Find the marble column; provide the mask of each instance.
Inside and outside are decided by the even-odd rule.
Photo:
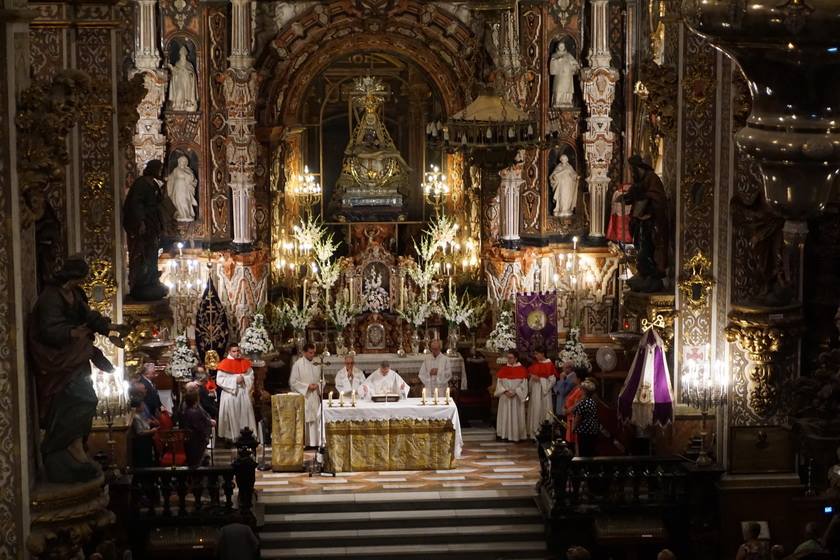
[[[258,147],[254,131],[255,121],[255,102],[258,91],[258,74],[253,67],[251,2],[246,0],[232,0],[232,6],[230,67],[225,74],[224,88],[229,132],[226,141],[226,150],[232,196],[233,222],[233,248],[239,251],[249,251],[254,240],[254,228],[253,217],[255,205],[254,192],[255,185],[254,172]]]
[[[139,119],[136,126],[136,133],[133,139],[135,150],[135,159],[138,175],[141,174],[147,162],[154,159],[164,160],[166,148],[166,138],[161,132],[163,122],[160,116],[164,105],[168,73],[160,68],[161,62],[158,46],[158,33],[156,11],[157,0],[137,0],[137,27],[134,64],[135,68],[129,74],[129,78],[142,72],[147,93],[138,106]]]
[[[588,59],[589,66],[581,70],[581,86],[585,103],[588,111],[587,129],[583,136],[584,149],[588,170],[587,181],[590,193],[590,223],[589,234],[590,240],[596,242],[605,240],[606,196],[610,181],[609,172],[616,136],[610,129],[611,123],[610,111],[615,95],[615,85],[620,77],[618,71],[611,66],[611,57],[608,43],[609,37],[608,0],[592,0],[591,32],[592,31],[591,47]]]
[[[501,177],[501,183],[500,190],[502,211],[500,216],[501,220],[501,246],[511,249],[518,248],[520,244],[520,190],[525,181],[521,176],[521,172],[517,173],[509,170],[505,170],[500,173]]]

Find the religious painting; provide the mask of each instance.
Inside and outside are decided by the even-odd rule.
[[[516,325],[517,347],[524,352],[531,353],[538,348],[542,348],[549,353],[553,353],[557,347],[557,301],[555,292],[546,293],[516,294]]]

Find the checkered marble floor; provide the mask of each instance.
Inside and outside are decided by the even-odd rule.
[[[464,445],[461,458],[453,469],[432,471],[391,471],[339,473],[334,477],[330,475],[317,475],[310,477],[307,472],[289,473],[274,473],[270,471],[258,471],[256,486],[262,495],[351,492],[355,493],[393,491],[416,491],[420,492],[444,490],[520,490],[533,489],[539,477],[539,467],[535,445],[531,442],[510,443],[496,440],[494,430],[486,427],[463,429]],[[214,464],[224,464],[232,459],[234,450],[218,449],[214,453]],[[314,452],[308,451],[306,455],[307,466],[314,457]],[[270,462],[270,447],[265,452],[266,461]],[[258,451],[258,459],[262,458],[262,447]]]

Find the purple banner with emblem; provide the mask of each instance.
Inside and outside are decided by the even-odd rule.
[[[557,348],[557,297],[555,291],[546,293],[517,294],[516,301],[515,319],[518,349],[524,353],[530,353],[537,348],[544,348],[547,353],[554,353]]]

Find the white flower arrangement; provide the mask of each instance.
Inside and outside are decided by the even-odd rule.
[[[281,307],[283,315],[287,318],[288,323],[294,330],[298,331],[305,330],[317,313],[318,307],[316,303],[312,303],[299,307],[294,302],[284,301]]]
[[[382,278],[380,273],[371,268],[367,276],[364,281],[364,286],[362,294],[363,304],[363,310],[369,311],[375,313],[381,312],[389,307],[389,296],[386,290],[382,286]]]
[[[197,365],[198,361],[195,354],[188,344],[188,340],[186,335],[179,335],[176,339],[175,347],[168,368],[169,373],[175,380],[188,380],[192,379],[192,369]]]
[[[398,310],[398,315],[404,320],[416,328],[421,327],[433,312],[433,303],[423,300],[419,298],[405,305],[403,310]]]
[[[477,298],[471,298],[466,292],[459,298],[453,289],[451,289],[445,304],[441,303],[436,306],[436,311],[452,325],[465,325],[469,330],[471,321],[477,322],[481,320],[484,312],[484,304]]]
[[[342,298],[335,302],[327,311],[327,318],[330,323],[335,326],[337,330],[342,331],[346,328],[361,311],[361,308],[357,305],[351,305]]]
[[[487,348],[496,352],[504,353],[517,347],[517,342],[514,330],[512,315],[510,311],[502,310],[496,325],[489,335],[486,342]]]
[[[563,349],[559,354],[558,359],[558,363],[560,367],[566,362],[572,362],[575,368],[584,368],[591,372],[592,367],[584,347],[579,340],[580,330],[577,328],[571,328]]]
[[[335,241],[333,235],[319,219],[308,215],[294,230],[294,236],[301,248],[307,251],[311,250],[314,257],[311,264],[315,279],[315,283],[327,293],[333,287],[340,277],[340,265],[333,257],[340,243]]]
[[[242,339],[240,342],[240,349],[246,354],[265,354],[271,352],[274,348],[264,323],[264,316],[260,313],[256,313],[251,324],[245,331]]]

